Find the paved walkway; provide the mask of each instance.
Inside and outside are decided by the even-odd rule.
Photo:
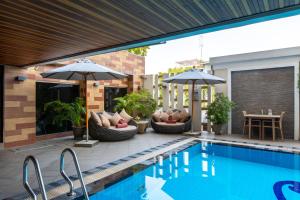
[[[17,194],[25,192],[22,185],[22,167],[24,159],[28,155],[34,155],[39,160],[44,180],[46,184],[62,179],[59,173],[59,157],[62,150],[67,147],[71,147],[76,151],[82,171],[88,170],[104,164],[127,156],[165,143],[181,137],[183,135],[166,135],[147,132],[149,133],[136,135],[133,139],[119,142],[102,142],[92,148],[77,148],[73,147],[73,141],[72,137],[61,138],[41,142],[21,148],[5,150],[0,150],[0,199],[1,199],[13,196]],[[71,161],[70,157],[66,154],[66,172],[69,174],[75,174],[75,169]],[[35,182],[34,176],[30,176],[31,182]]]

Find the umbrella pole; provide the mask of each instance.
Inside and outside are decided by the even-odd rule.
[[[192,119],[191,130],[192,134],[194,131],[193,130],[194,116],[194,94],[195,82],[193,79],[192,86]]]
[[[88,85],[87,74],[84,74],[85,88],[85,102],[86,114],[85,118],[86,116],[86,140],[83,140],[79,142],[75,143],[75,146],[80,147],[91,147],[98,143],[98,141],[96,140],[89,140],[89,136],[88,121],[88,115],[89,117],[88,112],[89,114],[88,109],[89,111],[88,106]]]
[[[86,101],[85,99],[86,114],[86,142],[90,141],[89,140],[88,125],[88,95],[87,91],[88,91],[87,75],[85,75],[85,93]]]

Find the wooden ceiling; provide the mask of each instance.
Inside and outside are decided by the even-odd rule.
[[[19,66],[24,66],[52,61],[82,55],[88,55],[94,52],[114,51],[118,47],[127,47],[132,44],[138,45],[142,42],[150,41],[206,28],[218,26],[235,22],[288,11],[299,9],[300,0],[1,0],[0,7],[0,64]]]

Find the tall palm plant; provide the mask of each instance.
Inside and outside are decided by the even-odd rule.
[[[73,127],[82,127],[84,123],[84,119],[85,111],[84,102],[82,98],[76,98],[74,102],[70,103],[65,103],[58,100],[47,103],[44,108],[46,113],[52,113],[53,118],[51,120],[53,124],[56,124],[60,126],[66,121],[70,121],[72,123]]]

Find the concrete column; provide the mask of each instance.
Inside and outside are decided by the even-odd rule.
[[[188,85],[189,100],[189,104],[187,105],[189,105],[188,110],[191,115],[192,111],[192,85]]]
[[[170,108],[174,109],[175,107],[175,99],[174,101],[175,95],[174,84],[170,84]]]
[[[177,84],[177,89],[178,93],[177,98],[177,109],[181,109],[179,110],[183,109],[183,85],[181,84]]]
[[[159,93],[158,86],[158,75],[154,75],[154,98],[157,103],[158,101],[158,91]]]
[[[148,90],[153,97],[154,92],[153,81],[153,75],[146,75],[146,77],[144,81],[144,89]]]
[[[163,110],[166,111],[169,107],[169,96],[170,98],[169,91],[169,84],[165,83],[162,83],[163,88],[162,88],[163,104]],[[168,78],[168,74],[167,74],[163,76],[163,80],[164,79]]]
[[[212,102],[212,87],[210,84],[208,87],[208,107]],[[211,125],[210,120],[207,120],[207,127],[209,134],[211,131]]]
[[[193,124],[193,126],[194,131],[202,131],[202,126],[201,105],[201,86],[197,85],[195,86],[194,99],[194,103],[193,101],[194,107],[193,105],[194,109]]]

